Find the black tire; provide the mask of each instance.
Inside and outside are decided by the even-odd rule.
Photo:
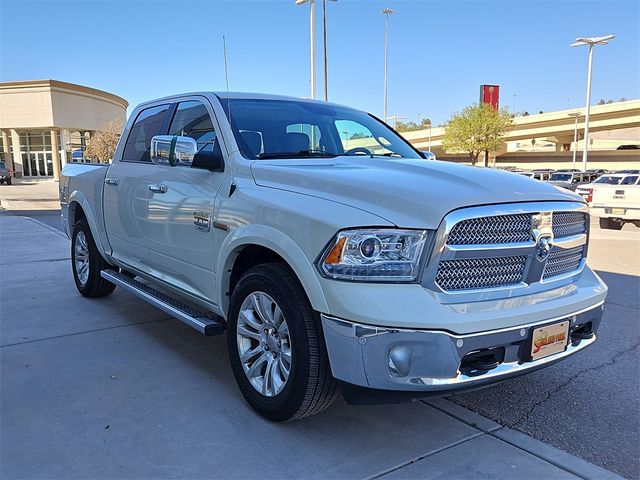
[[[621,230],[623,226],[623,222],[616,222],[609,218],[599,218],[599,225],[601,229]]]
[[[86,218],[82,218],[74,224],[72,233],[71,252],[71,260],[73,276],[76,287],[80,294],[86,297],[94,298],[107,296],[115,290],[116,286],[100,276],[101,270],[114,269],[114,267],[107,263],[98,251],[93,238]],[[79,240],[80,234],[84,235],[88,251],[88,274],[86,280],[82,281],[76,268],[76,244]]]
[[[252,408],[265,417],[274,421],[290,421],[313,415],[327,408],[334,401],[337,391],[337,384],[331,373],[318,313],[313,311],[304,290],[290,270],[284,264],[270,263],[257,266],[249,270],[237,283],[231,298],[227,337],[229,355],[234,374],[241,393]],[[274,396],[265,396],[252,386],[241,364],[237,338],[238,317],[242,303],[252,292],[264,292],[272,298],[280,308],[286,320],[291,340],[291,366],[289,376],[282,390]]]
[[[12,180],[13,179],[9,178],[4,182],[8,185],[12,185]]]

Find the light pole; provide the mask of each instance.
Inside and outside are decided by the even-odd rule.
[[[429,125],[429,130],[428,147],[428,151],[431,152],[431,141],[432,127],[432,123],[429,119],[428,127]]]
[[[584,172],[587,167],[587,161],[589,141],[588,135],[590,108],[591,84],[592,71],[593,49],[595,45],[599,44],[606,45],[610,39],[615,38],[615,35],[607,35],[605,36],[597,37],[577,38],[575,43],[571,44],[571,47],[575,47],[585,45],[589,45],[587,82],[586,104],[584,135],[583,162],[582,169]]]
[[[387,60],[388,56],[388,35],[389,19],[389,15],[390,15],[396,12],[390,8],[386,8],[381,11],[385,16],[385,32],[384,55],[384,109],[383,118],[386,123],[387,119],[387,102],[388,94],[387,96],[388,88]]]
[[[515,114],[515,110],[516,98],[517,94],[513,94],[513,101],[512,112],[515,119],[516,112]]]
[[[575,169],[576,162],[577,146],[577,134],[578,118],[580,115],[579,111],[574,113],[569,113],[568,116],[573,117],[575,118],[574,131],[574,138],[573,143],[574,141],[573,154],[573,159],[572,168]]]
[[[326,17],[326,0],[323,0],[322,8],[323,14],[323,46],[324,68],[324,100],[328,102],[328,82],[327,49],[327,31],[326,24],[327,26]],[[334,2],[338,0],[336,0],[329,0]]]
[[[316,89],[315,82],[315,0],[295,0],[295,5],[300,5],[304,4],[308,2],[310,6],[310,98],[313,99],[315,98]]]

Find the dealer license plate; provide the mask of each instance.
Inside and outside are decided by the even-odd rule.
[[[626,212],[626,210],[621,208],[612,208],[611,210],[611,214],[616,215],[624,215]]]
[[[534,329],[532,334],[531,353],[531,360],[534,361],[547,356],[565,351],[568,341],[568,337],[569,321],[565,321],[558,323],[539,327]]]

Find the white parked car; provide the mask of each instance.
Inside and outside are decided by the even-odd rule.
[[[595,341],[608,288],[586,264],[589,217],[587,205],[578,195],[511,173],[428,160],[380,120],[364,112],[329,103],[265,95],[204,92],[169,97],[142,104],[132,112],[110,166],[66,164],[60,183],[63,226],[71,240],[72,270],[77,290],[86,297],[108,296],[118,285],[206,335],[226,334],[231,365],[239,388],[250,405],[267,418],[281,422],[317,413],[330,405],[339,385],[348,402],[375,402],[426,397],[480,387],[536,370],[579,352]]]

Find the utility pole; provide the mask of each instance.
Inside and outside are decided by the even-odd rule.
[[[309,2],[310,12],[309,20],[310,24],[310,98],[314,99],[316,94],[315,73],[315,0],[295,0],[295,5],[301,5]]]
[[[385,31],[384,54],[384,105],[383,118],[384,122],[387,122],[388,84],[388,37],[389,19],[389,15],[390,15],[396,12],[390,8],[386,8],[381,11],[385,16]]]

